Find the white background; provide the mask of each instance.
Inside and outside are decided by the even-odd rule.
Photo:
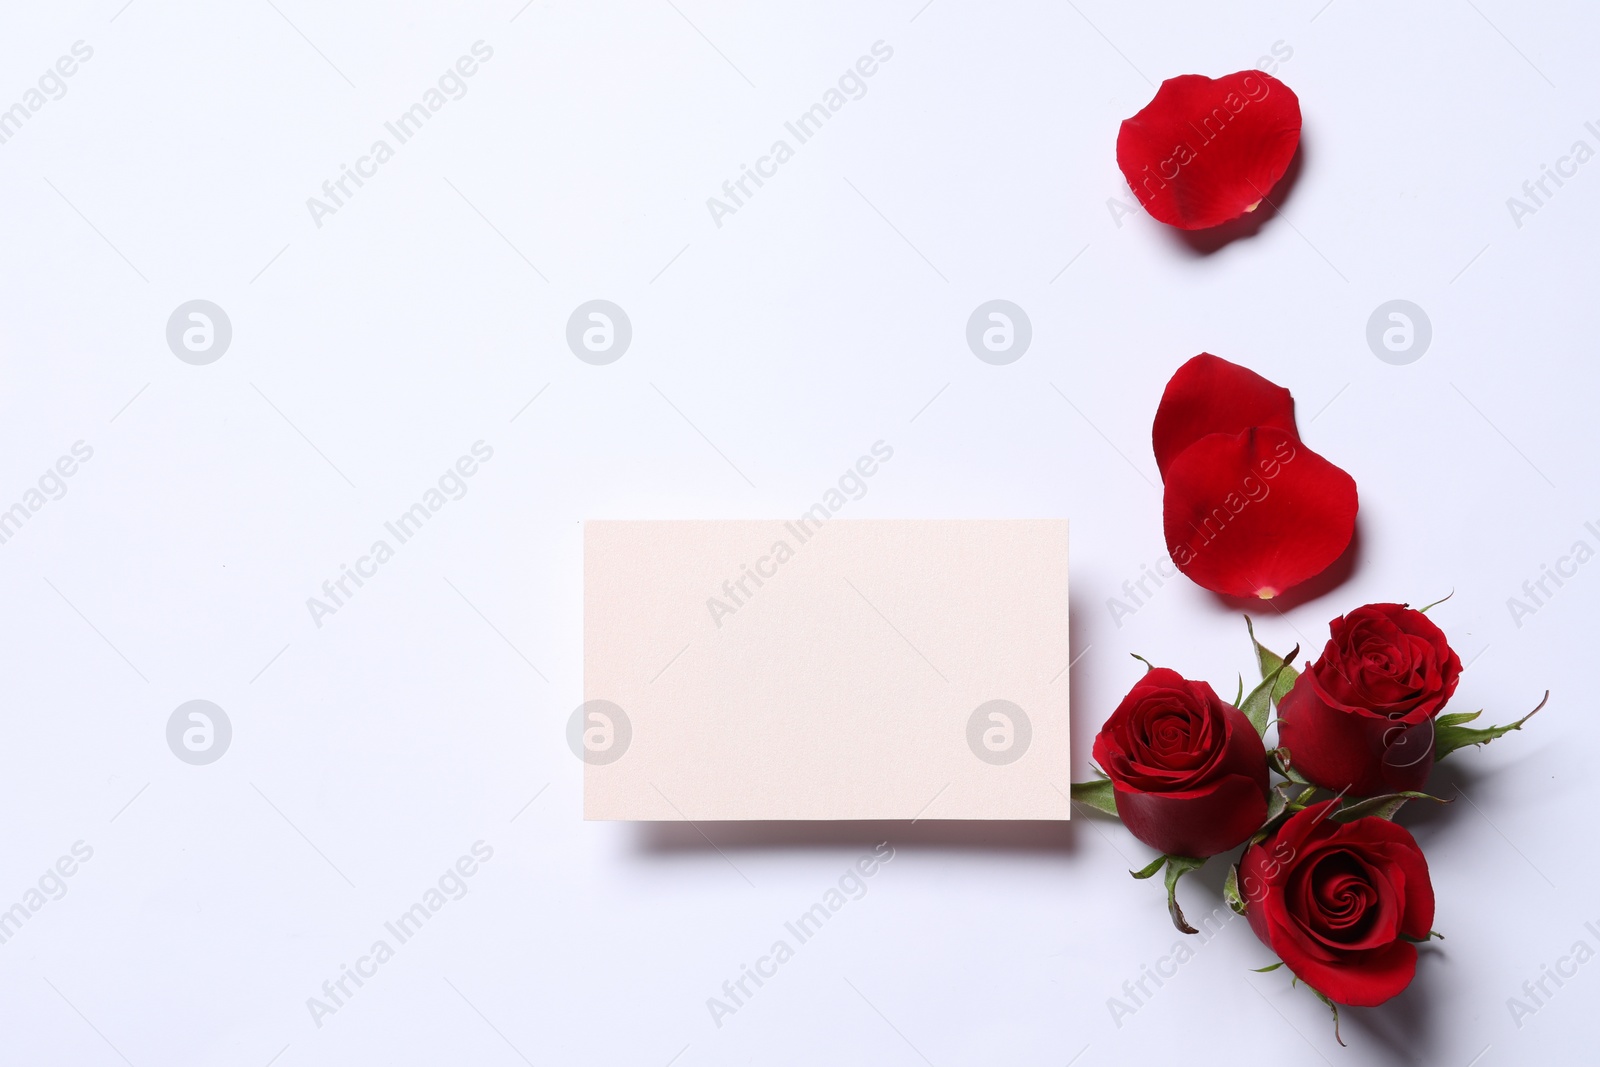
[[[80,439],[94,455],[0,550],[4,683],[0,908],[17,901],[80,839],[94,854],[0,949],[0,1060],[21,1064],[629,1063],[1117,1064],[1179,1053],[1216,1064],[1251,1055],[1363,1063],[1520,1064],[1574,1054],[1592,1021],[1600,964],[1589,964],[1519,1030],[1506,999],[1592,933],[1592,638],[1600,565],[1592,563],[1518,626],[1506,604],[1600,520],[1593,453],[1596,162],[1516,226],[1505,202],[1600,120],[1592,9],[1507,3],[978,4],[957,0],[763,7],[694,1],[319,5],[297,0],[102,0],[6,6],[0,18],[0,107],[10,107],[79,39],[94,55],[1,149],[0,508],[16,503]],[[1453,706],[1505,722],[1554,692],[1530,730],[1451,758],[1432,782],[1454,805],[1404,816],[1430,855],[1441,932],[1408,992],[1381,1009],[1347,1012],[1341,1051],[1321,1005],[1287,980],[1241,922],[1230,926],[1118,1027],[1106,1002],[1174,946],[1159,887],[1126,876],[1152,854],[1114,824],[655,827],[580,821],[580,768],[562,734],[580,695],[580,521],[590,517],[766,517],[798,514],[879,438],[896,450],[850,513],[859,517],[1070,516],[1073,529],[1074,778],[1083,778],[1092,734],[1149,657],[1231,692],[1252,662],[1238,607],[1179,579],[1116,626],[1105,602],[1164,552],[1149,424],[1164,380],[1201,349],[1247,364],[1294,391],[1307,443],[1354,474],[1362,493],[1359,540],[1346,581],[1256,612],[1269,645],[1320,645],[1328,619],[1367,600],[1428,601],[1469,666]],[[1168,75],[1250,68],[1278,42],[1306,117],[1300,178],[1255,233],[1209,252],[1114,202],[1129,196],[1113,161],[1116,130]],[[479,439],[495,451],[455,500],[319,628],[305,605]],[[319,229],[305,205],[479,39],[495,52],[454,100]],[[714,224],[705,202],[881,39],[894,58],[737,213]],[[737,1013],[715,1026],[706,1005],[878,840],[896,857]],[[320,1028],[306,1005],[479,839],[494,858]],[[566,348],[567,316],[594,297],[625,307],[635,338],[621,360],[591,367]],[[993,297],[1026,309],[1033,345],[1009,367],[981,363],[965,345],[966,317]],[[1365,344],[1368,315],[1394,297],[1423,306],[1435,336],[1419,362],[1392,367]],[[235,731],[223,759],[191,767],[167,748],[167,717],[187,699],[216,701]],[[164,340],[168,315],[196,297],[226,309],[234,340],[214,364],[182,363]],[[1181,887],[1192,918],[1218,905],[1221,863]]]

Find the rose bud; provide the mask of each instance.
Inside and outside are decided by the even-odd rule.
[[[1242,844],[1266,820],[1269,787],[1264,745],[1244,713],[1220,700],[1208,683],[1189,681],[1171,669],[1152,668],[1139,680],[1107,720],[1093,743],[1093,757],[1113,783],[1117,814],[1136,838],[1165,854],[1203,859]]]
[[[1300,142],[1301,116],[1298,99],[1284,83],[1257,70],[1246,70],[1214,80],[1200,75],[1183,75],[1165,80],[1148,106],[1121,124],[1117,141],[1117,163],[1145,211],[1158,220],[1185,230],[1213,227],[1252,211],[1285,174]]]
[[[1318,660],[1308,666],[1279,704],[1279,745],[1288,750],[1291,767],[1314,784],[1358,796],[1421,789],[1434,761],[1434,719],[1455,691],[1462,666],[1442,631],[1421,612],[1399,604],[1368,604],[1332,621],[1330,639]]]
[[[1286,820],[1273,837],[1247,848],[1238,865],[1238,886],[1252,930],[1302,981],[1338,1004],[1375,1007],[1399,993],[1409,984],[1416,970],[1417,950],[1413,942],[1428,939],[1436,908],[1427,863],[1418,844],[1407,829],[1372,815],[1341,824],[1333,818],[1336,799],[1312,805]]]

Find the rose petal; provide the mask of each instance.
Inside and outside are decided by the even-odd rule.
[[[1133,836],[1149,846],[1169,855],[1205,858],[1229,850],[1250,837],[1267,818],[1267,802],[1257,782],[1251,776],[1231,775],[1218,779],[1204,789],[1182,793],[1133,792],[1117,785],[1114,796],[1119,817]],[[1245,729],[1253,732],[1246,722]]]
[[[1405,901],[1387,874],[1387,867],[1374,867],[1355,849],[1324,848],[1318,857],[1301,861],[1287,891],[1297,898],[1297,919],[1306,933],[1333,952],[1346,953],[1380,948],[1397,939]]]
[[[1407,936],[1418,939],[1425,939],[1431,930],[1435,915],[1435,898],[1426,857],[1412,834],[1397,824],[1380,819],[1370,823],[1363,819],[1360,834],[1369,840],[1368,849],[1393,863],[1392,872],[1402,876],[1405,894],[1404,911],[1400,929]]]
[[[1295,974],[1312,987],[1338,1003],[1358,1007],[1378,1006],[1404,990],[1415,975],[1418,949],[1409,942],[1395,941],[1381,949],[1367,951],[1358,966],[1342,963],[1328,963],[1309,954],[1290,950],[1287,956],[1280,950],[1280,956]]]
[[[1312,577],[1333,563],[1351,542],[1358,503],[1356,485],[1349,475],[1279,428],[1260,427],[1237,434],[1210,434],[1181,453],[1167,470],[1164,500],[1164,528],[1169,554],[1180,570],[1201,586],[1225,595],[1271,598]]]
[[[1420,789],[1425,785],[1433,764],[1434,735],[1431,719],[1412,726],[1369,712],[1333,708],[1321,698],[1310,672],[1301,674],[1278,706],[1279,744],[1288,750],[1293,768],[1312,783],[1357,797]]]
[[[1201,353],[1181,366],[1167,384],[1154,419],[1152,435],[1155,458],[1162,477],[1178,455],[1199,440],[1212,433],[1236,434],[1255,426],[1269,426],[1284,430],[1298,439],[1294,415],[1294,401],[1289,391],[1248,369],[1208,353]]]
[[[1418,723],[1437,713],[1455,692],[1462,666],[1443,632],[1424,614],[1403,604],[1377,603],[1365,605],[1330,622],[1330,639],[1312,672],[1320,697],[1330,706],[1368,712],[1410,724]],[[1378,666],[1380,661],[1389,665],[1381,671]]]
[[[1297,96],[1279,80],[1256,70],[1246,70],[1214,80],[1200,75],[1185,75],[1165,80],[1149,105],[1121,124],[1117,142],[1118,164],[1139,201],[1155,219],[1183,229],[1200,229],[1218,225],[1248,212],[1270,192],[1288,168],[1300,140],[1301,116]]]

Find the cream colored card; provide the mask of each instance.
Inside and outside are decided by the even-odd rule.
[[[1069,819],[1068,638],[1068,523],[1064,520],[808,520],[786,521],[597,521],[586,523],[584,549],[584,703],[569,719],[568,740],[585,758],[585,818],[650,820]]]

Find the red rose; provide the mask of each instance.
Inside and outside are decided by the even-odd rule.
[[[1118,815],[1135,837],[1164,854],[1200,858],[1223,852],[1243,842],[1266,821],[1268,777],[1264,745],[1248,719],[1238,709],[1221,701],[1208,683],[1188,681],[1171,669],[1153,668],[1142,677],[1110,716],[1093,743],[1094,758],[1112,781]]]
[[[1138,200],[1155,219],[1190,231],[1215,226],[1251,211],[1284,175],[1300,142],[1301,116],[1297,96],[1283,83],[1258,70],[1246,70],[1214,80],[1198,75],[1185,75],[1165,80],[1150,103],[1121,126],[1117,141],[1117,162]]]
[[[1336,802],[1330,799],[1290,816],[1270,839],[1247,848],[1239,863],[1238,884],[1252,930],[1303,981],[1335,1002],[1353,1006],[1376,1006],[1401,992],[1415,976],[1417,949],[1407,938],[1425,940],[1430,932],[1436,907],[1426,860],[1414,837],[1402,827],[1373,815],[1342,824],[1329,817]]]
[[[1332,621],[1330,639],[1318,660],[1304,671],[1279,704],[1279,744],[1289,751],[1291,766],[1309,780],[1326,788],[1362,796],[1422,788],[1432,767],[1434,750],[1433,720],[1455,691],[1462,666],[1442,631],[1421,612],[1399,604],[1368,604]]]
[[[1164,481],[1163,526],[1169,553],[1176,567],[1202,587],[1227,595],[1271,598],[1323,571],[1345,551],[1353,536],[1358,505],[1356,485],[1347,473],[1308,448],[1297,436],[1290,393],[1253,372],[1204,352],[1181,366],[1166,387],[1154,420],[1151,440]]]

